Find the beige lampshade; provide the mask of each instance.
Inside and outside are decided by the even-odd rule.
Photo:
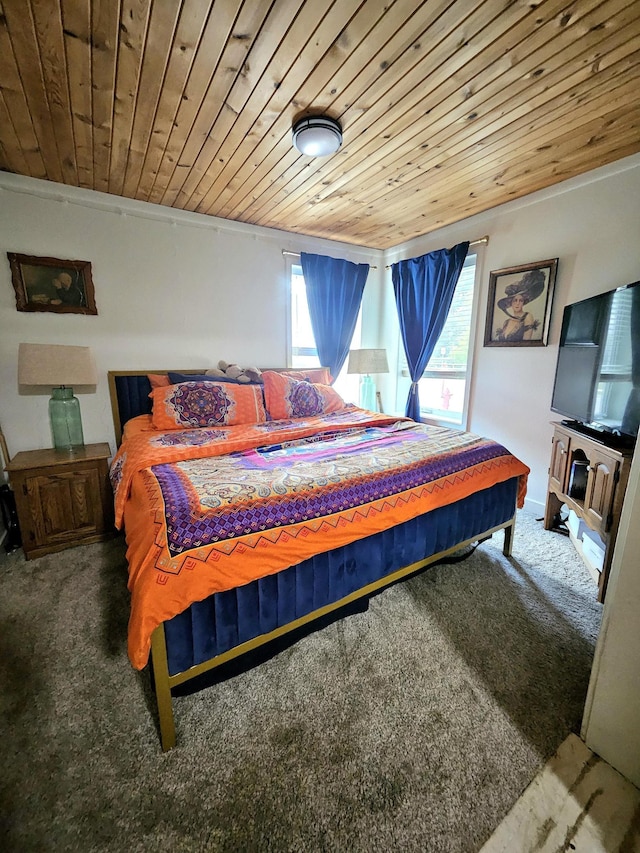
[[[18,357],[18,381],[20,385],[53,387],[60,386],[95,385],[97,381],[96,367],[90,347],[20,343]]]
[[[389,372],[386,351],[385,349],[358,349],[349,351],[349,358],[347,372],[350,374],[377,374]]]

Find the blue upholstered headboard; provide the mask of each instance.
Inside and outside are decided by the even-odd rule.
[[[131,371],[109,371],[108,376],[116,442],[117,446],[120,445],[124,424],[133,417],[143,414],[150,414],[152,409],[152,402],[148,395],[152,389],[147,374],[167,374],[169,370],[150,370],[139,373]],[[205,374],[206,368],[174,371],[186,374]]]

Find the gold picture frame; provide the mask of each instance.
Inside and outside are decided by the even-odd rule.
[[[533,263],[510,267],[490,272],[489,289],[484,345],[490,347],[547,346],[552,302],[557,270],[558,258]]]
[[[7,252],[9,260],[18,311],[86,314],[97,315],[90,261],[66,260],[48,257],[39,257]]]

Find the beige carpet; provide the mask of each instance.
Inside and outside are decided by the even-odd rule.
[[[502,534],[479,547],[466,562],[435,567],[376,596],[365,613],[356,613],[315,632],[255,668],[195,694],[174,699],[179,747],[165,755],[160,750],[148,677],[134,672],[126,657],[127,592],[123,542],[119,539],[25,562],[20,552],[0,560],[0,706],[3,728],[0,750],[0,847],[12,851],[474,851],[479,850],[531,780],[570,732],[578,732],[601,613],[591,578],[565,537],[543,531],[540,522],[521,512],[511,561],[501,555]]]

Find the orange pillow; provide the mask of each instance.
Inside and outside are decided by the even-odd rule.
[[[153,401],[152,420],[155,429],[164,430],[191,427],[208,427],[227,425],[264,423],[267,419],[261,386],[243,385],[208,381],[206,382],[187,382],[154,389],[150,395]]]
[[[147,377],[150,383],[152,389],[169,386],[171,383],[168,374],[148,374]]]
[[[300,381],[305,380],[309,382],[327,385],[332,384],[332,378],[329,369],[324,366],[319,368],[314,368],[291,370],[286,369],[273,371],[281,375],[289,377]]]
[[[346,408],[346,404],[339,394],[329,385],[313,383],[288,377],[276,372],[266,371],[263,376],[266,407],[270,417],[274,420],[314,416],[338,411]]]

